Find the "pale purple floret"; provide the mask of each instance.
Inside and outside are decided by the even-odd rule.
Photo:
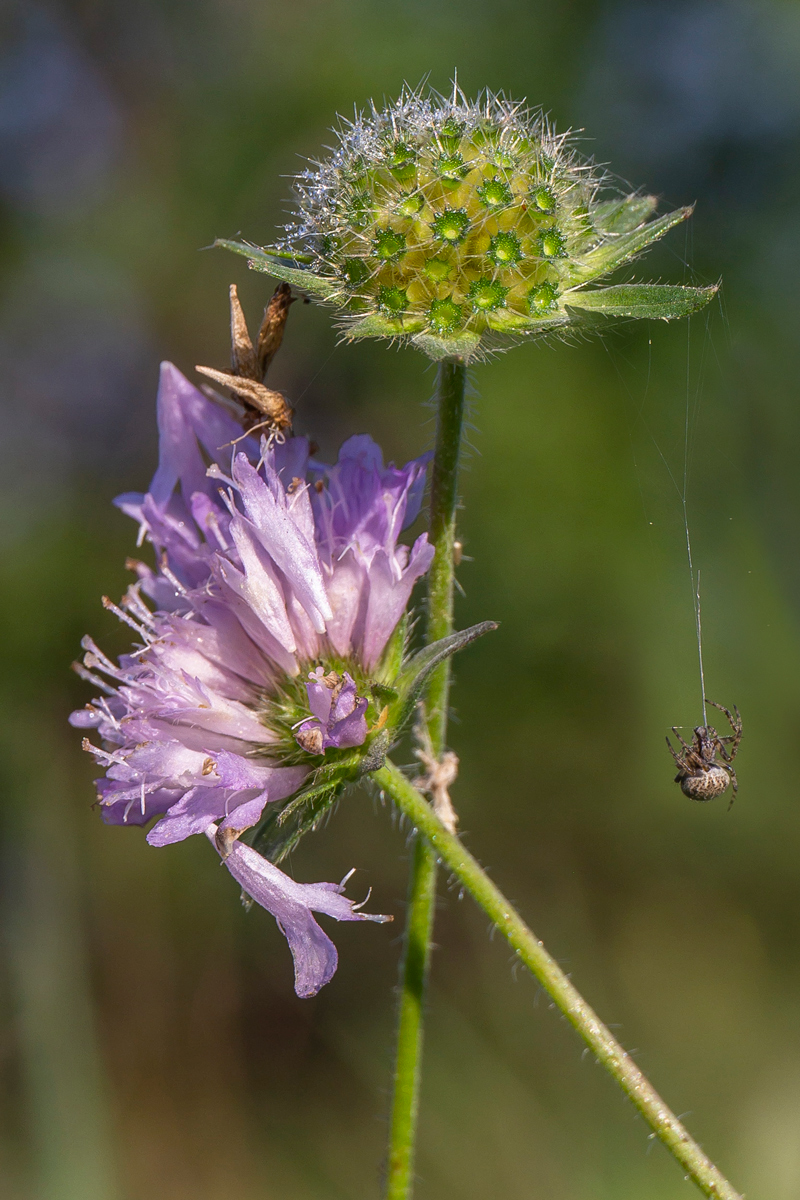
[[[355,682],[347,671],[341,678],[326,676],[323,667],[319,667],[309,675],[310,682],[306,684],[309,706],[314,717],[302,723],[298,729],[297,738],[301,745],[312,752],[319,754],[330,748],[340,749],[356,747],[364,743],[367,732],[366,717],[367,699],[358,697]]]
[[[114,664],[87,637],[82,671],[104,694],[70,717],[74,726],[99,733],[103,746],[84,743],[106,770],[96,786],[103,817],[110,824],[145,824],[160,816],[146,837],[160,847],[217,825],[220,845],[227,846],[258,821],[266,803],[290,797],[308,779],[310,765],[283,765],[264,713],[279,682],[331,656],[353,660],[367,673],[375,668],[419,578],[427,569],[434,553],[423,533],[409,549],[396,539],[419,512],[427,460],[414,460],[402,468],[384,467],[380,450],[367,436],[350,438],[333,467],[311,463],[305,437],[273,445],[243,436],[237,422],[165,362],[158,391],[159,463],[148,493],[120,496],[117,505],[139,522],[141,538],[156,547],[156,568],[137,563],[138,582],[129,589],[121,610],[108,604],[138,634],[139,646]],[[349,673],[333,678],[317,666],[307,687],[310,715],[297,732],[301,746],[309,730],[315,753],[361,745],[367,737],[366,704]],[[300,904],[300,886],[338,894],[333,884],[297,885],[268,863],[271,885]],[[308,919],[317,931],[308,946],[308,962],[335,964],[308,909]],[[243,852],[261,862],[259,855],[237,843],[225,861],[234,875]],[[288,935],[298,961],[300,933]],[[306,979],[331,978],[322,967]]]
[[[311,997],[331,979],[337,967],[338,955],[334,944],[314,919],[313,912],[320,912],[340,921],[369,921],[383,923],[392,919],[383,915],[361,913],[356,904],[342,894],[349,875],[340,884],[326,883],[300,884],[289,878],[274,865],[243,843],[235,842],[224,862],[247,896],[253,899],[274,916],[287,939],[293,956],[295,973],[295,991],[299,997]],[[211,823],[205,833],[218,850],[218,829]]]

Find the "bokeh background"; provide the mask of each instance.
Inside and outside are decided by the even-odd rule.
[[[494,0],[293,0],[4,1],[0,9],[0,386],[3,402],[0,484],[2,877],[0,989],[0,1192],[10,1200],[342,1200],[377,1197],[386,1126],[394,996],[408,857],[407,830],[371,795],[355,792],[292,860],[298,879],[338,878],[353,865],[394,927],[336,927],[341,966],[333,982],[311,1002],[294,997],[287,945],[266,914],[241,910],[236,888],[201,839],[153,851],[138,831],[104,827],[91,808],[93,771],[65,717],[88,693],[68,670],[85,630],[117,652],[127,641],[98,598],[121,593],[135,530],[109,501],[148,481],[156,459],[154,403],[158,360],[226,365],[227,285],[235,280],[254,320],[273,286],[221,252],[198,252],[218,235],[270,241],[303,156],[318,154],[335,115],[428,77],[434,87],[499,88],[547,109],[560,127],[586,128],[584,150],[672,206],[697,200],[697,214],[626,276],[702,283],[724,278],[721,302],[688,324],[634,323],[576,345],[527,345],[474,370],[472,447],[463,479],[461,624],[492,617],[502,626],[458,661],[452,743],[463,763],[455,797],[469,843],[709,1152],[750,1197],[800,1197],[800,671],[799,309],[800,7],[766,0]],[[694,1193],[637,1116],[472,906],[442,880],[432,984],[419,1161],[419,1200],[669,1200]],[[433,370],[415,351],[338,345],[325,309],[296,305],[274,377],[298,406],[297,425],[332,455],[343,438],[368,429],[397,460],[430,446]],[[700,696],[681,498],[689,411],[688,514],[702,580],[707,692],[745,714],[737,805],[693,805],[674,787],[664,732],[700,721]]]

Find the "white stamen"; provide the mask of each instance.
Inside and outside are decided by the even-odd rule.
[[[149,645],[152,639],[150,633],[139,623],[118,606],[112,602],[108,596],[103,596],[102,601],[103,607],[110,611],[122,622],[126,624],[142,637],[145,645]]]
[[[80,678],[98,688],[107,695],[116,695],[116,690],[92,672],[88,670],[79,662],[73,662],[71,665],[73,670]]]
[[[221,547],[226,551],[230,548],[229,544],[223,534],[218,519],[217,514],[212,511],[207,514],[206,523],[213,531]]]
[[[187,590],[184,586],[171,571],[165,553],[162,557],[160,565],[161,572],[179,595],[186,595]]]
[[[353,911],[357,911],[363,907],[369,900],[371,896],[372,887],[370,887],[366,896],[363,901],[362,901],[357,904],[353,903],[351,907]]]
[[[224,473],[217,463],[212,463],[207,469],[206,473],[207,477],[224,482],[231,488],[236,488],[232,478],[224,474]]]
[[[130,585],[122,602],[124,606],[129,607],[148,627],[155,628],[155,622],[151,611],[142,600],[140,593],[140,584]]]
[[[83,738],[81,744],[84,751],[91,753],[100,761],[104,761],[108,764],[125,765],[127,760],[118,752],[112,752],[106,751],[101,748],[94,746],[88,738]]]

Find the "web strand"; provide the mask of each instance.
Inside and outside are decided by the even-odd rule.
[[[700,583],[700,570],[694,571],[689,523],[687,498],[690,450],[690,327],[687,323],[687,368],[684,443],[684,456],[683,487],[681,496],[693,606],[695,615],[701,694],[704,726],[707,726],[707,705],[705,693],[702,634]]]

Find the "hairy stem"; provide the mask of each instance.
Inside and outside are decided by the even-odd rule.
[[[423,1042],[424,1009],[435,911],[437,854],[425,838],[416,836],[410,881],[401,975],[394,1082],[387,1167],[386,1200],[409,1200],[413,1190],[415,1150]],[[454,554],[458,467],[464,414],[466,368],[460,360],[446,360],[440,364],[437,385],[437,427],[431,486],[429,536],[435,551],[428,578],[426,640],[430,643],[448,635],[453,628]],[[450,681],[450,659],[434,669],[426,690],[428,731],[434,755],[438,758],[445,749]]]
[[[449,833],[422,795],[388,759],[384,766],[373,774],[374,780],[395,802],[429,843],[433,852],[457,877],[506,938],[519,958],[537,979],[596,1056],[623,1089],[655,1133],[705,1195],[716,1200],[743,1200],[740,1195],[701,1149],[623,1048],[594,1012],[551,956],[456,835]]]

